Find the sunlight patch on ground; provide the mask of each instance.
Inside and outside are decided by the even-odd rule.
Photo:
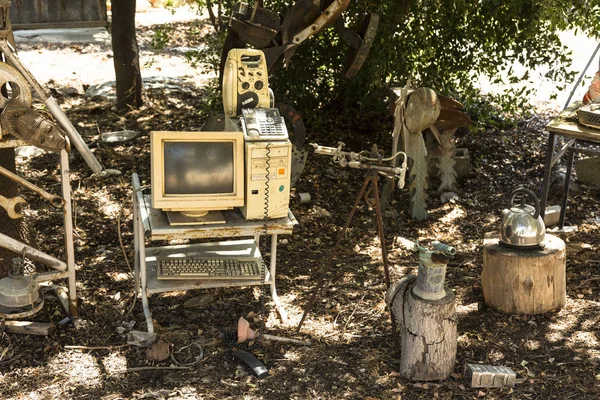
[[[187,291],[181,290],[177,291],[165,292],[159,294],[160,297],[165,298],[171,298],[176,297],[176,298],[184,295],[188,292]]]
[[[412,240],[399,236],[398,235],[395,239],[395,244],[406,250],[413,250],[415,244]]]
[[[127,361],[126,357],[122,354],[117,352],[114,352],[105,357],[101,361],[103,366],[105,370],[108,374],[116,373],[127,369]]]
[[[580,331],[582,332],[576,332],[570,337],[570,341],[571,345],[579,347],[585,347],[592,348],[597,347],[599,343],[598,338],[594,332],[586,332]]]
[[[125,273],[109,272],[106,274],[116,282],[120,282],[127,281],[129,278],[129,274]]]
[[[117,218],[117,217],[121,210],[121,204],[115,201],[110,200],[111,196],[107,190],[103,190],[97,192],[93,194],[93,198],[97,200],[97,201],[100,206],[100,211],[108,217],[113,218]]]
[[[315,316],[308,315],[303,324],[302,330],[300,331],[309,332],[317,339],[325,339],[337,341],[340,333],[340,326],[334,318],[330,315],[314,317]]]
[[[361,242],[361,245],[357,244],[354,247],[354,251],[358,254],[369,256],[374,261],[379,261],[382,259],[381,254],[381,246],[379,238],[375,232],[374,235],[369,242]]]
[[[548,327],[551,331],[546,334],[546,339],[551,342],[564,342],[564,346],[571,349],[576,350],[583,355],[593,358],[600,358],[599,339],[595,332],[586,331],[597,324],[597,312],[593,311],[600,309],[600,303],[593,301],[582,300],[574,301],[568,297],[566,306],[560,312],[556,322],[548,325]]]
[[[479,307],[478,303],[471,303],[466,305],[458,304],[456,307],[456,313],[459,315],[463,315],[474,314],[479,312]]]
[[[487,353],[488,361],[489,362],[493,364],[499,364],[505,359],[505,355],[500,351],[493,349]]]
[[[539,340],[529,340],[527,342],[526,340],[525,346],[528,350],[533,351],[540,349],[542,346]]]
[[[66,377],[70,385],[74,385],[88,387],[92,387],[101,384],[102,372],[98,364],[98,360],[93,355],[76,351],[69,351],[60,353],[48,361],[48,368],[54,374]]]
[[[466,217],[466,212],[460,208],[456,207],[439,220],[444,223],[451,223],[456,220],[462,218]]]
[[[302,354],[295,351],[288,351],[283,355],[284,359],[285,359],[289,361],[297,361],[301,360],[302,356]]]
[[[548,328],[552,330],[546,334],[546,338],[551,342],[557,342],[563,340],[570,331],[575,327],[578,322],[577,314],[568,314],[564,315],[554,323],[549,324]]]

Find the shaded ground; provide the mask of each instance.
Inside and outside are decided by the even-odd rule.
[[[419,223],[409,219],[407,192],[396,191],[392,200],[399,217],[385,220],[392,282],[416,271],[417,255],[402,246],[403,238],[427,243],[436,239],[456,246],[465,261],[449,266],[446,283],[457,293],[458,351],[454,374],[444,382],[416,383],[403,379],[398,372],[399,347],[384,302],[383,275],[374,211],[361,204],[334,265],[325,278],[328,284],[298,335],[295,329],[322,265],[346,219],[364,177],[362,173],[331,165],[329,158],[311,155],[294,192],[310,192],[313,203],[300,205],[294,200],[290,206],[299,223],[290,237],[280,237],[278,252],[278,291],[291,320],[288,326],[281,325],[269,296],[258,288],[202,290],[152,296],[151,305],[160,342],[170,343],[177,356],[162,362],[151,361],[141,348],[125,346],[127,331],[145,329],[140,302],[135,300],[130,268],[133,262],[133,238],[131,216],[131,173],[137,172],[145,185],[149,183],[149,131],[160,129],[181,130],[201,127],[202,89],[190,84],[177,88],[147,90],[145,106],[122,117],[115,114],[110,101],[83,98],[83,81],[73,85],[51,82],[67,113],[104,165],[122,171],[122,176],[94,179],[77,153],[71,159],[80,313],[86,324],[76,330],[68,323],[47,337],[0,334],[0,392],[5,399],[167,399],[222,398],[425,399],[595,399],[600,396],[599,345],[600,300],[596,274],[598,266],[598,191],[582,186],[571,198],[568,222],[579,226],[578,232],[561,235],[567,245],[567,305],[559,312],[536,316],[503,315],[482,306],[481,280],[483,235],[498,229],[501,210],[507,205],[509,191],[521,184],[538,191],[541,178],[546,136],[544,126],[554,115],[544,114],[522,121],[517,128],[475,136],[467,132],[457,137],[458,146],[470,150],[473,174],[460,182],[459,200],[444,205],[433,193],[429,199],[430,219]],[[268,378],[259,381],[232,357],[230,346],[221,339],[221,333],[234,331],[239,316],[257,314],[253,326],[271,334],[310,340],[309,347],[270,342],[252,350],[271,370]],[[367,150],[372,143],[389,149],[392,118],[352,130],[342,127],[335,134],[309,131],[307,139],[327,146],[343,140],[351,151]],[[466,361],[509,366],[527,379],[512,389],[470,389],[461,378]],[[28,217],[45,252],[62,256],[61,216],[30,195]],[[58,160],[54,154],[20,155],[19,168],[29,180],[50,190],[58,190]],[[141,134],[135,141],[116,145],[101,143],[98,133],[132,128]],[[59,323],[65,316],[56,300],[49,297],[43,310],[33,319]],[[204,358],[188,370],[158,369],[193,362],[195,354],[186,353],[193,342],[202,345]],[[89,47],[56,45],[52,50],[70,58]],[[209,294],[207,304],[194,308],[182,307],[188,299]],[[72,345],[95,347],[89,350],[68,349]]]

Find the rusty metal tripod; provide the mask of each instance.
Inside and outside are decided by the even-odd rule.
[[[361,200],[367,191],[367,187],[371,182],[374,199],[373,203],[375,207],[383,262],[386,288],[390,287],[390,281],[386,247],[385,242],[384,230],[378,184],[379,174],[376,169],[370,169],[367,173],[365,180],[357,196],[353,207],[349,215],[345,224],[339,233],[335,245],[330,254],[322,270],[316,285],[313,291],[299,323],[295,331],[299,332],[308,313],[312,308],[317,295],[324,283],[325,276],[329,269],[336,255],[344,235],[349,226]],[[392,316],[392,332],[396,330],[394,318]],[[371,200],[365,197],[365,201],[370,205]]]

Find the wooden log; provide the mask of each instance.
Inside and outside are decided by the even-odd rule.
[[[415,282],[417,278],[415,275],[408,274],[403,277],[397,282],[393,283],[386,292],[385,299],[387,305],[390,310],[395,322],[397,323],[403,319],[403,314],[404,294],[407,289],[408,285]]]
[[[414,295],[412,289],[414,287],[416,278],[410,275],[391,287],[386,295],[386,301],[399,327],[401,348],[400,367],[399,374],[408,379],[422,381],[444,380],[449,377],[454,368],[457,348],[457,324],[455,308],[455,294],[446,287],[446,296],[442,299],[434,301],[424,300]]]
[[[17,321],[9,320],[5,322],[5,331],[8,333],[22,334],[35,335],[40,335],[47,336],[56,330],[55,324],[51,323],[34,322],[26,321]]]
[[[484,251],[482,277],[482,287],[485,304],[489,307],[502,312],[513,314],[538,314],[558,310],[566,304],[566,254],[564,241],[555,236],[547,234],[545,247],[540,249],[527,249],[508,247],[500,244],[498,238],[488,238],[484,240]]]

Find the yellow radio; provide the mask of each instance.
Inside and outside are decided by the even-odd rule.
[[[266,60],[263,52],[255,49],[231,49],[228,54],[225,65],[223,75],[223,87],[222,92],[223,96],[224,112],[227,117],[236,117],[242,114],[242,108],[267,108],[271,107],[271,99],[269,94],[268,81],[268,74]]]

